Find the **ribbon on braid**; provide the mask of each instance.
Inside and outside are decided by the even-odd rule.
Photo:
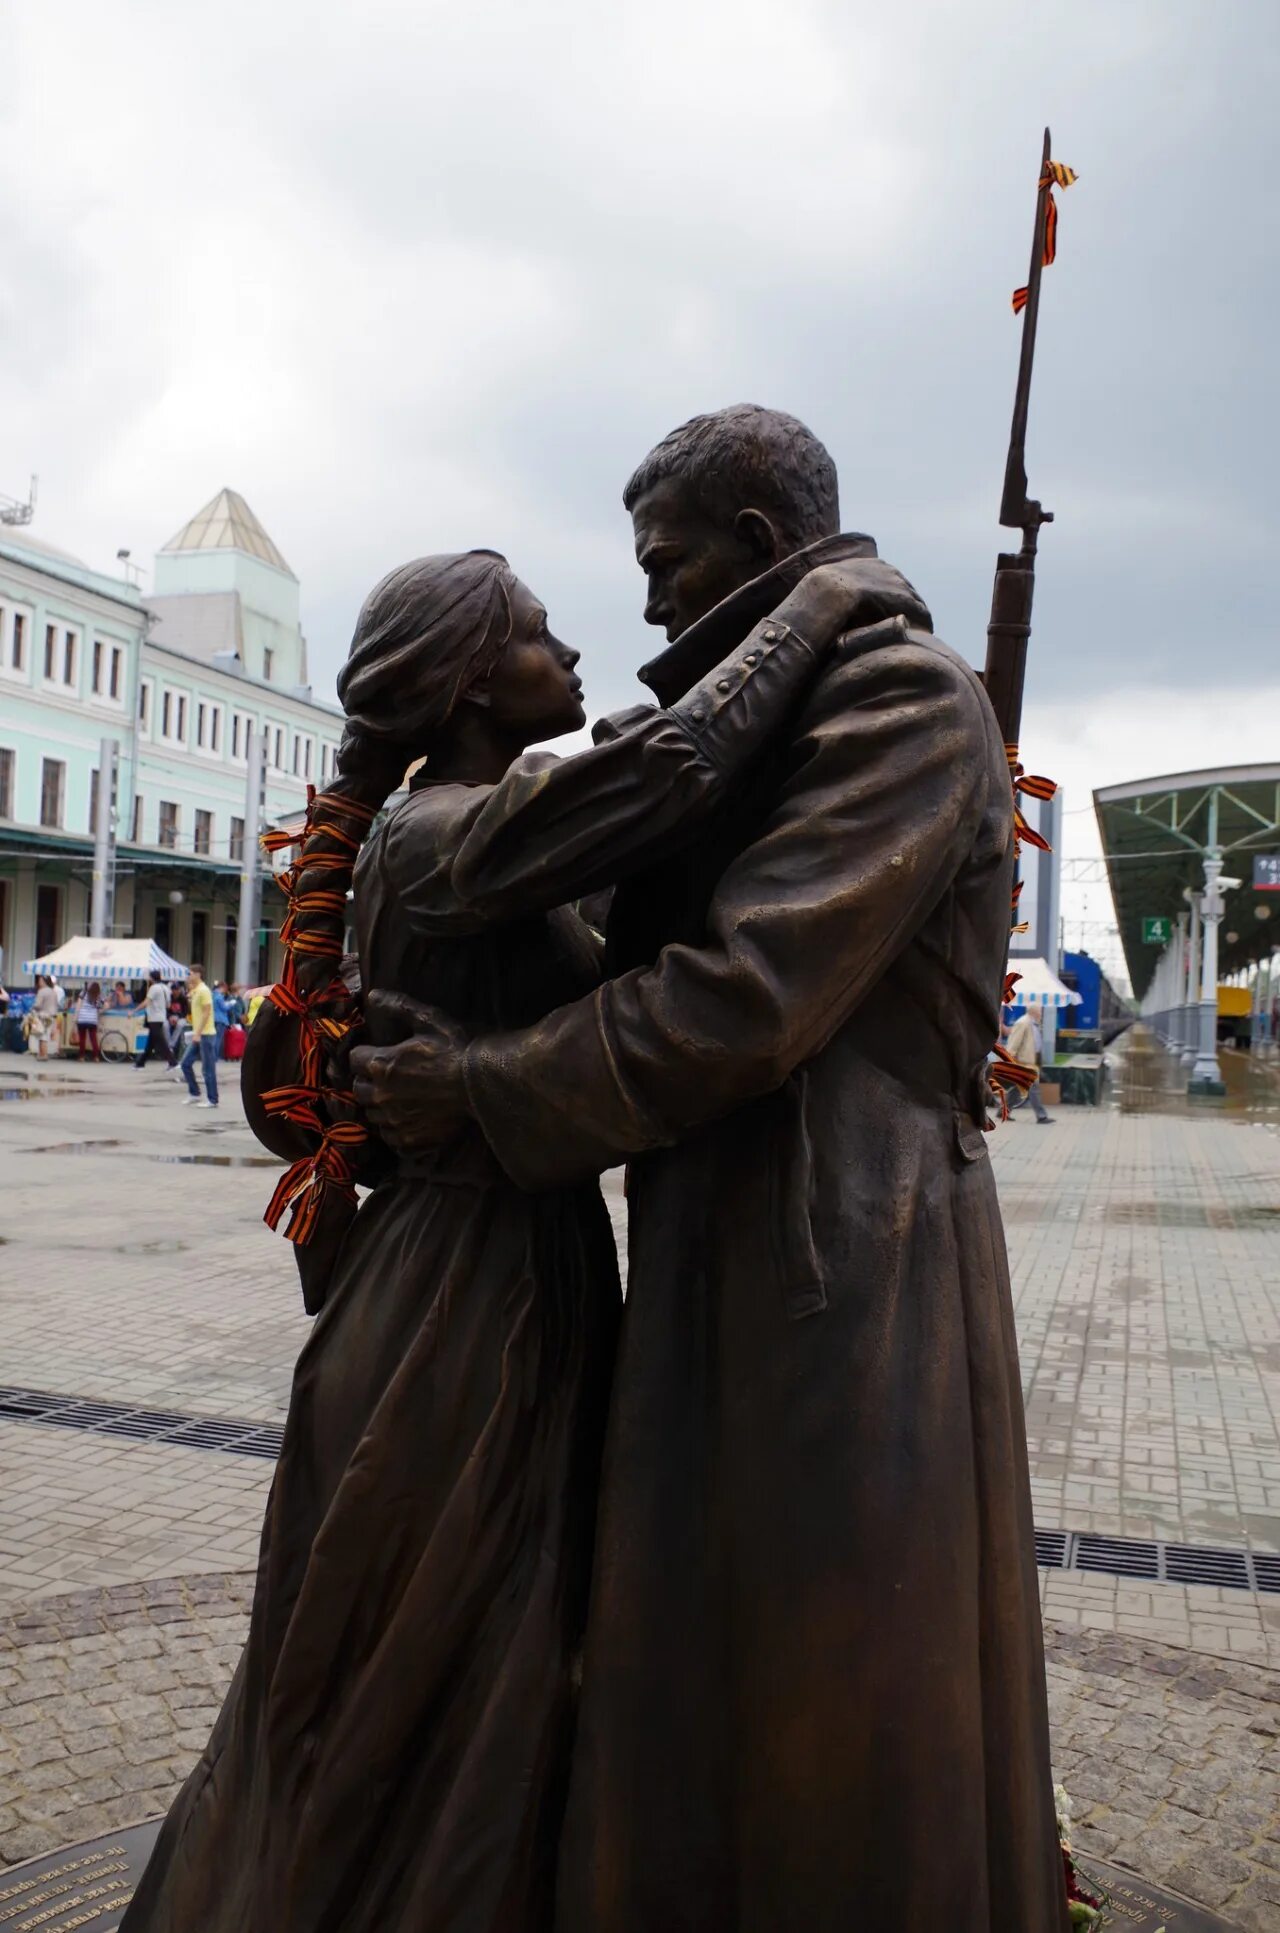
[[[1026,821],[1019,802],[1022,797],[1045,801],[1052,800],[1058,789],[1056,782],[1042,776],[1027,774],[1021,764],[1018,745],[1006,742],[1005,748],[1014,799],[1014,842],[1015,863],[1025,844],[1045,852],[1052,851],[1048,841]],[[1037,1079],[1037,1069],[1018,1061],[998,1042],[994,1048],[995,1058],[988,1071],[988,1087],[1002,1121],[1009,1118],[1008,1091],[1013,1088],[1026,1093]],[[1023,889],[1023,880],[1016,877],[1011,896],[1011,937],[1027,932],[1029,923],[1016,920]],[[1021,974],[1007,972],[1002,989],[1002,1006],[1010,1003]]]
[[[352,1156],[367,1139],[367,1130],[357,1121],[330,1118],[326,1103],[355,1106],[351,1092],[322,1085],[322,1048],[338,1044],[359,1023],[350,991],[338,972],[315,973],[315,966],[342,958],[347,889],[354,862],[377,808],[344,794],[319,794],[309,785],[306,816],[301,833],[279,828],[263,835],[260,842],[268,854],[299,847],[299,857],[276,877],[288,907],[279,937],[286,957],[283,973],[267,997],[279,1012],[297,1018],[299,1033],[299,1080],[267,1091],[262,1098],[265,1111],[319,1136],[318,1148],[292,1163],[278,1182],[263,1219],[274,1232],[288,1213],[285,1239],[302,1246],[312,1240],[325,1199],[334,1194],[353,1210],[357,1203]],[[342,874],[331,886],[310,883],[315,875]],[[308,846],[323,836],[327,849],[308,851]]]

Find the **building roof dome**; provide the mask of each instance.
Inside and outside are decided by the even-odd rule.
[[[234,490],[223,488],[162,548],[162,553],[236,550],[260,560],[292,577],[292,572],[283,556],[243,497]]]

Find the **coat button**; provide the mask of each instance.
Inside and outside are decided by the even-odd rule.
[[[761,655],[757,652],[751,652],[746,654],[744,662],[748,666],[755,666],[759,661]]]
[[[701,708],[696,708],[691,711],[690,716],[693,723],[700,724],[704,722],[705,714]]]
[[[777,631],[771,628],[766,630],[762,634],[765,642],[772,643],[777,641],[778,635]]]
[[[717,686],[717,690],[722,693],[727,693],[732,689],[731,682],[726,679],[718,680]]]

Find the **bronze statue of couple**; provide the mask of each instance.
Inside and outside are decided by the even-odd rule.
[[[415,761],[409,792],[365,837],[353,873],[367,1041],[349,1057],[370,1138],[359,1212],[319,1231],[324,1301],[298,1365],[263,1537],[249,1640],[208,1748],[175,1803],[124,1926],[126,1933],[980,1933],[1061,1933],[1068,1922],[1051,1792],[1041,1632],[1017,1354],[1002,1230],[984,1134],[987,1056],[997,1036],[1012,876],[1012,799],[1004,746],[978,676],[937,637],[922,601],[865,536],[840,534],[835,465],[818,439],[789,415],[744,405],[693,419],[657,444],[625,486],[650,621],[669,642],[639,674],[656,700],[602,721],[590,749],[564,758],[526,749],[583,725],[577,652],[556,637],[546,606],[495,551],[425,557],[390,573],[366,600],[339,685],[348,728],[325,810],[350,850]],[[626,1164],[629,1262],[625,1307],[599,1175]],[[289,1077],[264,1007],[245,1097]]]

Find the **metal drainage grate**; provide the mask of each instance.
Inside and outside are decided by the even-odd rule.
[[[1113,1575],[1127,1578],[1280,1594],[1280,1555],[1210,1547],[1176,1545],[1060,1530],[1035,1530],[1036,1562],[1041,1568]],[[273,1459],[281,1454],[283,1429],[251,1420],[219,1418],[146,1408],[5,1386],[0,1389],[0,1418],[146,1441]]]
[[[1145,1580],[1280,1594],[1280,1556],[1235,1549],[1177,1545],[1072,1532],[1036,1530],[1036,1561],[1041,1568],[1072,1570]]]
[[[136,1440],[223,1451],[275,1460],[281,1451],[283,1430],[251,1420],[224,1419],[157,1410],[18,1388],[0,1388],[0,1419],[18,1420]]]

